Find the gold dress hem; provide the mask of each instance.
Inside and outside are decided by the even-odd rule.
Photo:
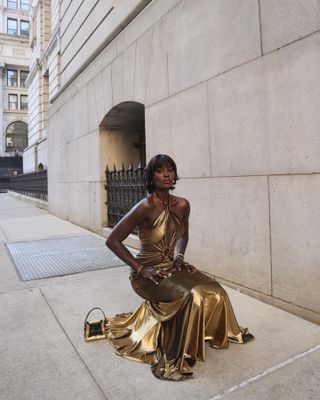
[[[178,381],[193,378],[192,366],[198,360],[205,361],[205,342],[209,342],[210,346],[218,349],[227,348],[230,342],[243,343],[255,339],[247,330],[238,325],[231,303],[228,295],[221,285],[205,273],[198,270],[191,272],[185,270],[179,271],[172,269],[173,262],[172,257],[176,242],[183,234],[184,228],[182,221],[167,207],[158,217],[152,227],[139,232],[142,248],[140,253],[137,257],[142,263],[150,260],[163,253],[164,262],[154,266],[163,269],[169,269],[172,273],[170,277],[159,280],[159,286],[134,272],[130,275],[131,284],[135,292],[145,300],[134,312],[120,314],[113,317],[107,322],[107,338],[114,347],[117,354],[129,359],[150,364],[153,374],[159,379]],[[174,227],[174,233],[169,241],[165,233],[169,225]],[[153,245],[154,251],[144,251],[144,244]]]

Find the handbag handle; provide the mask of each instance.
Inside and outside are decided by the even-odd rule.
[[[84,322],[84,326],[86,326],[87,320],[91,312],[95,310],[99,310],[101,311],[103,315],[105,320],[106,320],[106,317],[104,311],[99,307],[95,307],[91,309],[88,313],[86,317]]]

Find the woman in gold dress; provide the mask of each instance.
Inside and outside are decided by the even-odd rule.
[[[134,312],[117,315],[109,320],[107,326],[108,339],[116,349],[117,354],[130,359],[151,364],[153,374],[159,379],[174,380],[183,380],[193,376],[191,366],[198,360],[205,360],[205,341],[215,348],[227,348],[229,342],[243,343],[254,338],[249,332],[238,325],[228,295],[221,285],[209,276],[183,260],[188,241],[188,222],[190,210],[189,202],[185,199],[170,194],[170,190],[174,189],[178,176],[175,162],[168,156],[159,154],[153,157],[146,168],[146,187],[149,194],[142,200],[115,226],[106,243],[109,248],[121,259],[132,268],[130,279],[134,291],[145,300]],[[140,251],[135,259],[122,242],[137,225],[141,244]]]

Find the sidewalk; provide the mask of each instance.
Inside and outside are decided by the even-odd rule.
[[[125,266],[24,282],[19,280],[9,253],[4,243],[52,238],[64,238],[93,234],[66,221],[61,220],[34,206],[5,194],[0,194],[0,400],[98,400],[102,399],[115,400],[133,399],[146,400],[160,399],[173,400],[187,399],[208,400],[271,400],[288,399],[293,400],[320,399],[320,327],[283,311],[227,288],[238,319],[242,326],[247,326],[256,337],[256,341],[243,345],[232,344],[225,350],[207,349],[206,363],[198,362],[194,368],[195,379],[178,383],[161,381],[153,377],[148,365],[136,363],[116,356],[110,344],[105,341],[85,343],[83,339],[83,320],[88,310],[94,306],[101,306],[108,315],[133,310],[141,301],[131,288],[128,278],[129,268]]]

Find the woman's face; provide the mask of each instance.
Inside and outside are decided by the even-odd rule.
[[[164,166],[157,168],[154,173],[153,178],[153,182],[156,188],[163,189],[161,190],[169,189],[172,187],[176,176],[175,175],[174,169],[173,167],[168,165],[164,165]]]

